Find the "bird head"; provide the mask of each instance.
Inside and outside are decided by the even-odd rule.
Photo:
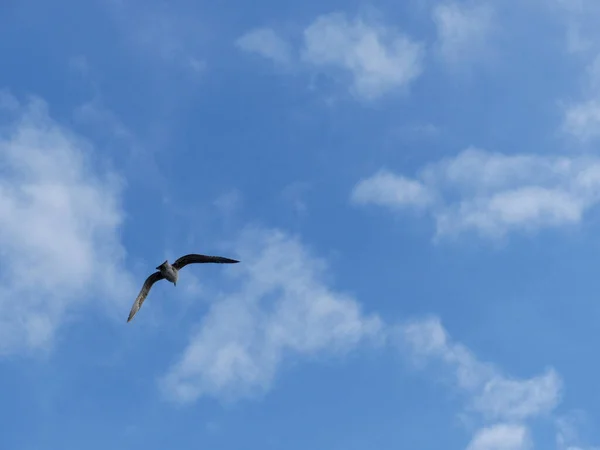
[[[168,265],[168,260],[165,260],[162,264],[156,267],[157,270],[159,270],[165,266]]]

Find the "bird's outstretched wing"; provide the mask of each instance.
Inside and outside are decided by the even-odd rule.
[[[179,270],[188,264],[199,263],[239,263],[239,261],[232,259],[219,256],[210,256],[198,254],[188,254],[177,259],[172,265],[175,269]]]
[[[147,296],[153,284],[158,281],[165,277],[158,271],[149,276],[145,281],[137,297],[132,306],[127,322],[131,321],[132,319],[141,307]]]

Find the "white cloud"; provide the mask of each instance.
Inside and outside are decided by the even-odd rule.
[[[457,65],[475,59],[479,59],[485,55],[489,39],[493,29],[494,11],[489,5],[478,3],[451,3],[438,3],[433,9],[432,15],[436,26],[438,35],[437,50],[440,57],[447,63],[451,65]]]
[[[303,31],[302,44],[298,50],[300,57],[297,62],[294,57],[295,49],[270,28],[258,28],[247,33],[236,41],[236,45],[243,50],[256,53],[281,65],[307,68],[311,71],[322,71],[332,78],[350,84],[350,91],[360,99],[373,100],[393,92],[406,92],[410,84],[414,82],[423,71],[424,48],[422,44],[413,40],[395,28],[358,16],[352,19],[341,13],[330,13],[318,17]]]
[[[407,349],[408,353],[420,364],[426,364],[432,361],[441,363],[454,369],[451,372],[453,381],[459,389],[470,391],[475,391],[483,386],[487,380],[491,379],[495,374],[494,368],[477,360],[466,347],[458,343],[451,343],[446,331],[437,318],[409,321],[398,328],[400,338],[399,343]],[[445,366],[443,373],[448,373]]]
[[[440,369],[440,373],[450,374],[450,383],[466,395],[466,412],[477,414],[479,418],[490,425],[486,425],[477,432],[467,448],[472,450],[519,449],[529,448],[530,442],[526,420],[547,416],[554,410],[560,401],[562,389],[562,382],[555,370],[549,369],[541,375],[525,379],[508,378],[500,369],[489,363],[479,361],[466,346],[452,340],[437,317],[408,321],[397,328],[397,335],[401,345],[420,367],[433,363]]]
[[[301,55],[304,61],[316,67],[347,72],[352,76],[353,91],[359,96],[366,99],[374,99],[396,90],[406,89],[422,72],[424,52],[422,45],[414,41],[396,29],[377,23],[369,23],[360,16],[350,21],[343,13],[331,13],[317,18],[304,32],[304,47]]]
[[[351,198],[353,202],[360,205],[371,204],[392,208],[399,208],[407,205],[414,206],[426,206],[432,203],[434,199],[434,194],[423,184],[417,181],[408,179],[404,177],[395,175],[385,170],[381,170],[371,177],[360,181],[355,187],[352,192]]]
[[[359,305],[354,299],[327,286],[323,274],[326,268],[324,262],[311,255],[298,240],[276,230],[247,229],[234,247],[243,263],[235,267],[240,277],[239,289],[226,294],[213,305],[178,361],[163,379],[163,386],[168,396],[182,402],[191,401],[203,396],[231,399],[248,396],[268,390],[280,366],[286,357],[302,356],[309,357],[325,353],[346,353],[364,340],[382,338],[383,326],[378,316],[363,314]]]
[[[122,265],[125,253],[119,241],[119,230],[122,220],[120,201],[121,182],[113,173],[93,171],[90,156],[90,144],[55,122],[49,117],[45,103],[38,99],[32,99],[23,106],[13,97],[7,111],[11,119],[3,125],[0,134],[0,243],[1,286],[0,291],[0,353],[4,354],[31,349],[48,349],[54,334],[69,312],[96,297],[102,297],[101,303],[119,302],[124,294],[131,293],[129,275]]]
[[[586,430],[594,430],[595,428],[588,420],[586,414],[581,411],[573,411],[567,415],[564,415],[556,419],[556,442],[558,450],[599,450],[600,447],[588,445],[581,436],[581,429]]]
[[[548,369],[544,374],[525,380],[516,380],[497,375],[486,381],[481,392],[475,398],[472,405],[473,409],[482,413],[488,418],[504,420],[520,420],[548,413],[556,407],[560,399],[560,393],[563,386],[559,376],[554,370]]]
[[[496,425],[484,428],[477,433],[469,444],[466,450],[526,450],[532,448],[532,442],[527,428],[521,425],[505,424]]]
[[[597,201],[596,195],[592,200],[567,191],[562,187],[551,189],[535,186],[526,186],[496,193],[485,197],[462,201],[459,205],[439,214],[437,218],[437,235],[453,234],[469,230],[475,230],[486,236],[501,237],[510,231],[515,229],[534,230],[546,227],[555,227],[579,223],[586,208]]]
[[[450,376],[445,380],[465,398],[464,412],[474,418],[478,428],[468,446],[469,450],[526,450],[531,444],[528,422],[532,420],[550,418],[561,398],[562,380],[552,368],[539,375],[521,379],[506,376],[496,365],[481,361],[464,345],[452,339],[437,318],[414,319],[389,328],[377,316],[364,314],[356,300],[329,287],[324,262],[313,255],[295,238],[276,230],[248,228],[234,245],[243,263],[230,272],[235,287],[216,301],[191,337],[187,348],[161,380],[162,387],[167,397],[180,402],[191,402],[203,397],[215,397],[222,400],[233,400],[261,394],[269,390],[283,364],[295,358],[313,359],[320,356],[343,355],[363,343],[376,344],[387,342],[399,344],[401,353],[422,368],[435,367],[437,376]]]
[[[509,379],[501,373],[499,369],[488,363],[481,362],[462,344],[453,342],[437,318],[409,321],[399,328],[400,342],[419,363],[435,362],[443,364],[445,374],[450,367],[453,381],[457,388],[469,394],[469,410],[482,414],[487,420],[520,420],[548,413],[553,410],[559,401],[562,384],[557,374],[552,370],[548,370],[542,375],[524,380]]]
[[[579,101],[567,104],[564,111],[563,130],[568,134],[574,137],[582,143],[587,143],[600,138],[600,56],[597,56],[588,66],[586,72],[586,81],[585,98]]]
[[[558,13],[560,18],[564,21],[565,25],[567,50],[572,53],[585,53],[591,51],[598,51],[600,48],[600,33],[598,33],[597,22],[600,17],[600,7],[595,0],[555,0],[551,2],[544,2],[544,6],[548,6]]]
[[[470,148],[451,158],[447,158],[424,167],[415,179],[387,173],[385,183],[380,182],[381,172],[359,182],[350,197],[355,203],[357,194],[364,190],[364,186],[376,186],[359,204],[372,203],[392,209],[408,205],[427,205],[436,222],[436,237],[442,237],[472,231],[489,238],[500,238],[513,231],[532,231],[544,228],[568,226],[580,223],[585,213],[600,200],[600,159],[589,157],[562,157],[527,154],[507,155]],[[434,203],[407,201],[406,186],[412,186],[414,192],[428,192],[428,198],[435,196],[440,200]]]
[[[244,51],[249,52],[256,53],[281,65],[287,65],[291,63],[293,58],[292,49],[290,44],[282,38],[273,30],[269,28],[259,28],[248,32],[239,38],[235,43],[237,47]]]
[[[597,25],[600,18],[600,4],[593,0],[556,0],[551,4],[555,6],[566,26],[567,34],[567,49],[587,62],[582,74],[583,82],[583,88],[581,98],[575,101],[564,102],[564,114],[562,126],[562,131],[571,136],[581,143],[587,144],[600,138],[600,33]]]

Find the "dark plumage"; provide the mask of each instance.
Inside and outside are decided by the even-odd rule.
[[[150,275],[145,281],[131,309],[127,322],[131,321],[134,316],[138,312],[146,298],[153,284],[159,280],[166,279],[171,282],[176,286],[179,270],[189,264],[200,263],[225,263],[232,264],[240,261],[220,256],[210,256],[198,254],[188,254],[177,259],[172,265],[166,260],[160,266],[156,267],[158,271]]]

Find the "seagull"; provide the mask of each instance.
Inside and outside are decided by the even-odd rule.
[[[178,258],[172,265],[166,260],[155,269],[159,270],[150,275],[145,281],[131,309],[127,322],[131,321],[134,316],[138,312],[146,298],[153,284],[158,281],[164,279],[172,283],[176,286],[179,270],[189,264],[198,263],[238,263],[240,261],[219,256],[210,256],[198,254],[189,254]]]

